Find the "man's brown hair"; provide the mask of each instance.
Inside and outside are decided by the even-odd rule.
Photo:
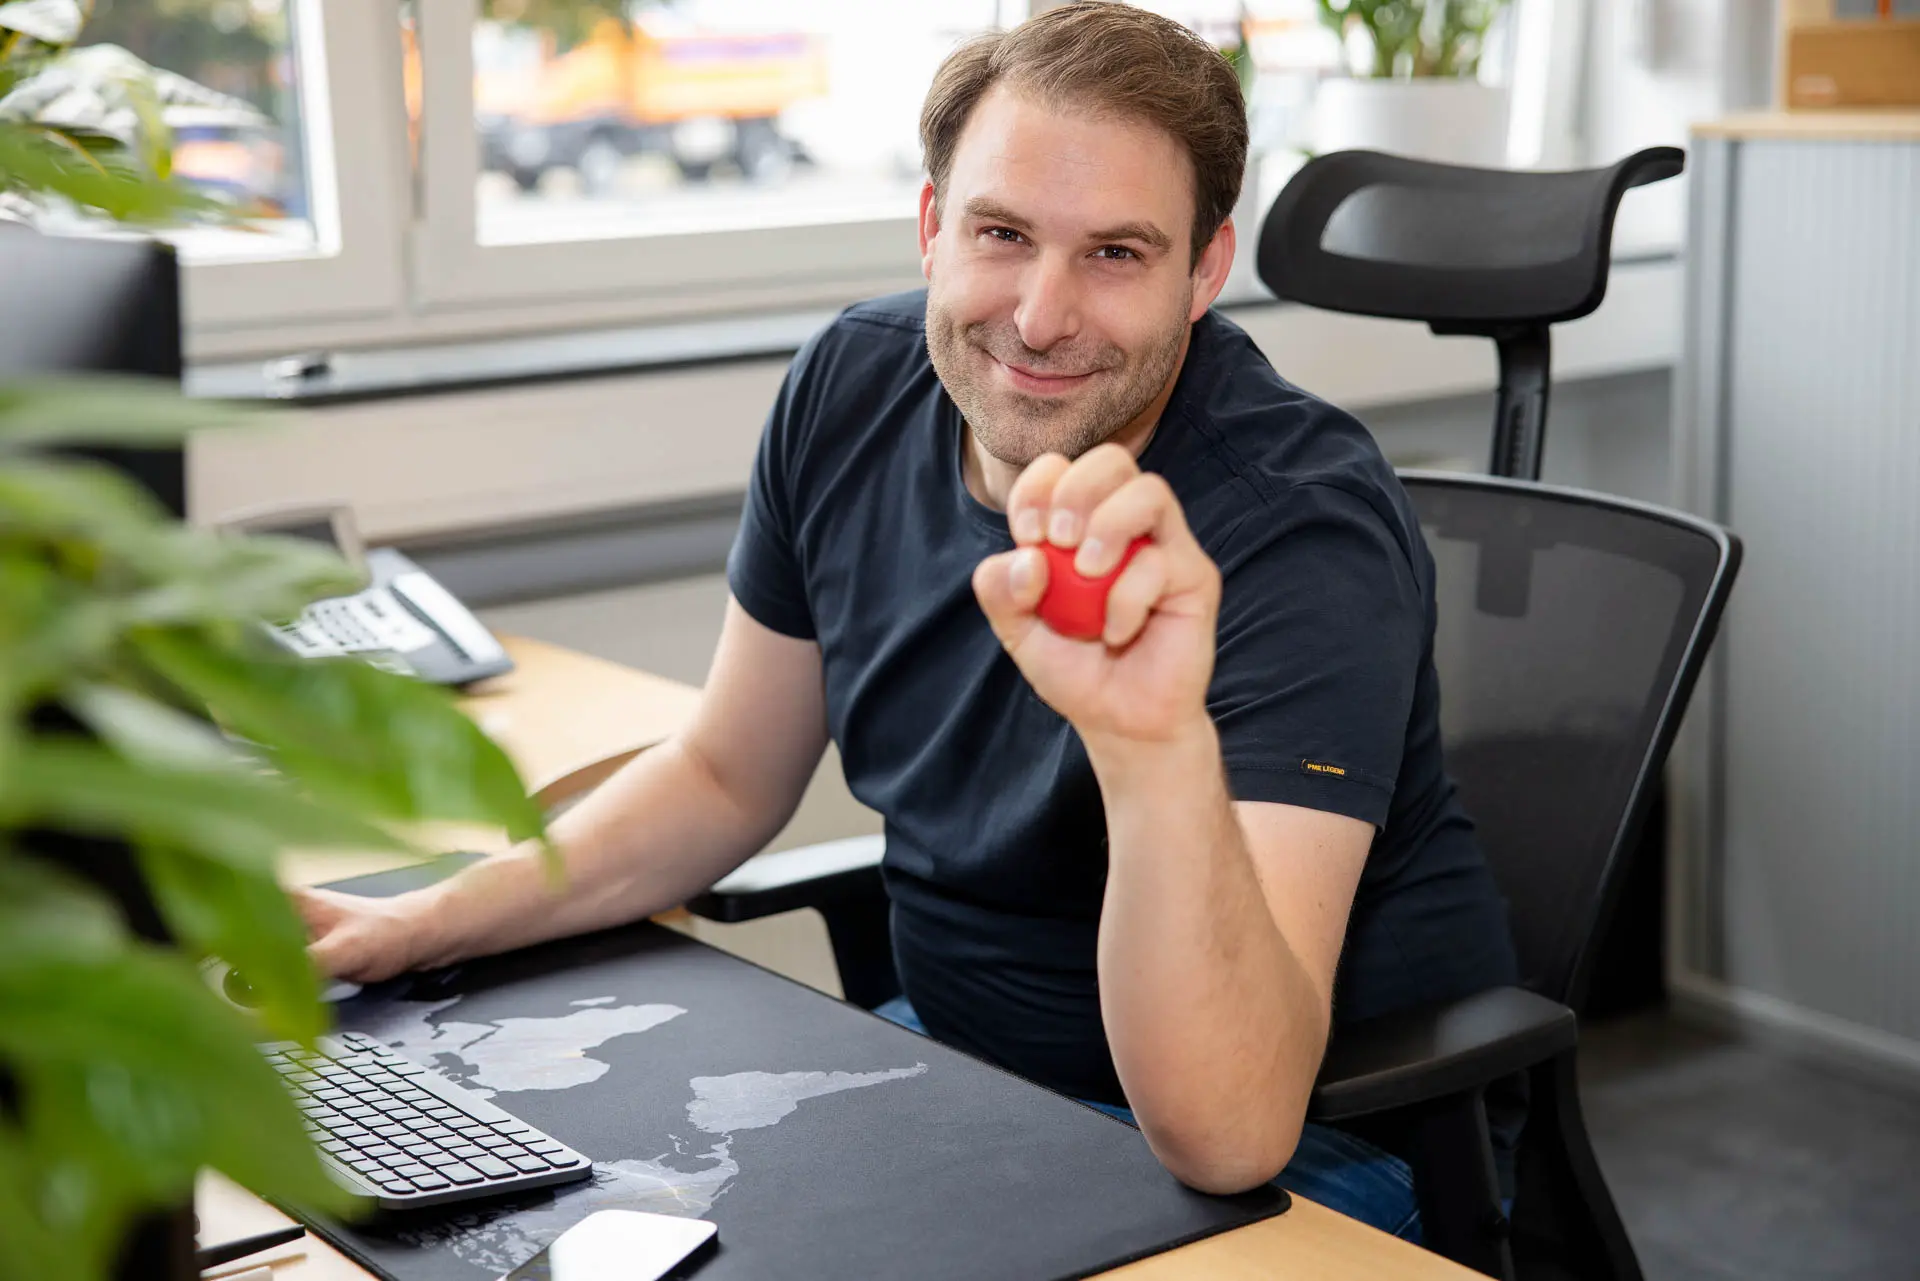
[[[1049,105],[1141,120],[1165,130],[1183,145],[1193,164],[1195,192],[1192,256],[1194,262],[1232,211],[1242,184],[1249,132],[1238,78],[1231,64],[1207,42],[1173,20],[1124,4],[1083,0],[1045,11],[1008,31],[979,36],[954,51],[937,71],[923,106],[919,131],[936,200],[943,201],[954,152],[973,109],[991,88],[1002,82]]]

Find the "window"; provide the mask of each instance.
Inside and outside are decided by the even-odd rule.
[[[420,192],[424,231],[417,241],[418,291],[434,309],[514,307],[532,322],[569,312],[643,320],[822,306],[918,282],[913,213],[919,184],[917,112],[931,72],[958,41],[1024,15],[1026,5],[987,0],[686,0],[637,4],[608,0],[447,0],[420,8]]]
[[[196,85],[205,99],[180,115],[180,168],[258,205],[255,230],[186,232],[190,350],[199,358],[811,311],[920,283],[914,214],[921,173],[916,120],[933,69],[964,38],[1021,21],[1038,0],[99,0],[90,40],[120,43]],[[1244,251],[1224,298],[1258,297],[1251,265],[1259,215],[1297,164],[1314,87],[1344,56],[1319,19],[1318,0],[1141,0],[1243,57],[1254,153],[1238,221]],[[1555,0],[1514,0],[1519,27],[1558,8]],[[1554,47],[1578,45],[1555,28]]]
[[[114,45],[171,74],[161,80],[164,118],[172,133],[174,171],[194,185],[231,201],[251,217],[250,230],[196,229],[174,237],[188,262],[283,256],[315,251],[320,245],[310,200],[298,82],[301,72],[284,0],[206,0],[163,7],[152,0],[99,0],[84,31],[83,46],[92,51],[85,62],[97,84],[114,75]]]
[[[476,186],[477,234],[482,244],[506,244],[900,218],[913,214],[921,179],[916,115],[927,84],[940,60],[960,39],[996,26],[1001,16],[995,0],[717,0],[638,8],[630,18],[576,6],[557,14],[529,0],[494,0],[473,27],[473,107],[481,169]]]
[[[368,314],[392,308],[400,290],[397,275],[379,270],[378,258],[397,235],[397,221],[372,200],[340,201],[335,161],[337,140],[377,144],[379,126],[372,112],[334,112],[328,74],[345,50],[366,44],[364,0],[96,0],[70,65],[75,75],[62,110],[112,128],[115,114],[134,110],[114,88],[131,56],[156,68],[160,114],[172,137],[174,168],[187,182],[230,200],[245,217],[240,225],[181,229],[168,234],[186,264],[187,324],[195,342],[226,330],[248,330],[265,320]],[[380,187],[375,180],[359,194],[374,195]]]

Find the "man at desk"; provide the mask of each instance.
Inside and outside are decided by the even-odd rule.
[[[905,997],[881,1012],[1050,1087],[1131,1115],[1171,1173],[1198,1189],[1230,1193],[1272,1179],[1392,1232],[1418,1233],[1406,1167],[1357,1138],[1302,1121],[1331,1025],[1514,981],[1505,911],[1440,760],[1432,564],[1407,497],[1363,426],[1283,381],[1240,329],[1208,309],[1230,270],[1248,129],[1234,71],[1177,23],[1123,5],[1079,4],[962,46],[936,74],[920,124],[930,177],[920,201],[925,290],[851,307],[798,353],[768,422],[728,571],[733,599],[696,720],[679,739],[641,756],[553,827],[569,876],[556,890],[530,849],[479,864],[433,888],[382,901],[312,891],[303,900],[321,967],[363,981],[629,921],[678,905],[737,867],[783,827],[832,737],[854,793],[885,817],[895,953]],[[1082,574],[1104,574],[1138,536],[1150,539],[1113,585],[1101,641],[1067,640],[1035,616],[1048,573],[1040,544],[1075,549]]]

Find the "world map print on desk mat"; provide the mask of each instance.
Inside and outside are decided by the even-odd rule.
[[[348,1225],[317,1221],[319,1232],[390,1281],[493,1281],[596,1209],[633,1209],[710,1219],[719,1226],[719,1251],[697,1271],[697,1281],[903,1277],[1048,1281],[1077,1277],[1284,1211],[1286,1194],[1270,1187],[1232,1199],[1196,1195],[1167,1175],[1134,1129],[871,1015],[657,926],[643,924],[373,987],[338,1007],[341,1030],[364,1032],[550,1133],[595,1161],[592,1180],[510,1197],[449,1205]]]

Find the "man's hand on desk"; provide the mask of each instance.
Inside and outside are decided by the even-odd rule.
[[[291,895],[306,924],[310,938],[309,952],[317,968],[329,976],[365,983],[383,980],[417,967],[425,960],[420,954],[423,937],[422,904],[419,896],[411,894],[390,898],[368,898],[322,889],[291,889]]]

